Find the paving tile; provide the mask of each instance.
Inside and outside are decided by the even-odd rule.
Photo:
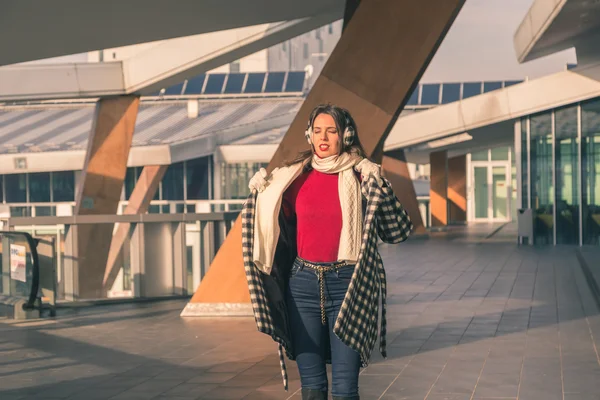
[[[577,263],[572,250],[518,247],[511,243],[486,243],[481,227],[467,227],[479,245],[471,245],[442,238],[380,246],[388,277],[388,357],[385,361],[375,350],[370,365],[362,371],[359,383],[362,399],[386,399],[427,400],[496,399],[562,399],[563,381],[566,400],[595,399],[600,391],[600,368],[593,347],[600,347],[600,319],[581,272],[571,267]],[[270,338],[256,332],[253,318],[192,319],[179,317],[185,301],[167,301],[154,303],[99,306],[60,316],[48,326],[16,326],[0,321],[0,399],[42,398],[91,399],[191,399],[195,398],[232,399],[299,399],[300,384],[295,363],[289,361],[290,392],[283,391],[275,345]]]

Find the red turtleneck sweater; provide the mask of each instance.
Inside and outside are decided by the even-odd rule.
[[[330,262],[337,261],[338,250],[342,226],[342,214],[338,190],[338,174],[327,174],[312,170],[300,175],[284,193],[282,205],[286,218],[296,220],[297,248],[298,256],[308,261],[317,262]]]

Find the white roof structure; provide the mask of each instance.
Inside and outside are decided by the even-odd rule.
[[[513,143],[514,120],[520,117],[586,100],[600,96],[600,52],[596,46],[600,24],[600,2],[583,0],[535,0],[516,32],[514,38],[514,45],[518,60],[524,62],[570,48],[575,47],[577,52],[578,65],[569,70],[514,85],[437,107],[398,119],[385,144],[384,150],[405,149],[408,162],[427,163],[431,151],[447,150],[450,157],[485,148]]]
[[[169,164],[213,154],[217,151],[219,146],[234,143],[278,143],[297,112],[303,100],[300,95],[282,98],[208,100],[180,100],[142,101],[138,115],[128,165],[133,166]],[[82,168],[93,119],[94,104],[64,105],[20,106],[0,108],[0,173],[24,172],[15,169],[14,157],[26,158],[27,172],[62,170],[78,170]],[[198,102],[197,115],[194,108],[190,117],[188,107],[188,102]]]

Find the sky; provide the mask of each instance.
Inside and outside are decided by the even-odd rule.
[[[574,48],[522,64],[518,63],[513,44],[513,36],[534,0],[467,0],[422,78],[422,82],[472,81],[485,80],[505,80],[535,78],[564,70],[567,63],[576,63],[576,58]]]
[[[513,36],[534,0],[467,0],[461,11],[423,76],[421,81],[426,83],[495,80],[521,80],[526,78],[533,79],[564,70],[567,63],[576,63],[575,49],[568,50],[522,64],[518,63],[513,44]],[[87,62],[87,54],[80,54],[52,59],[36,61],[36,63],[45,62]]]

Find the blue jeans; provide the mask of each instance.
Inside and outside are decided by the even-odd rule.
[[[328,384],[324,354],[325,347],[329,341],[331,349],[332,377],[332,395],[341,397],[358,398],[358,379],[361,363],[360,354],[344,344],[332,331],[349,285],[354,269],[354,265],[340,267],[337,272],[333,271],[324,274],[325,290],[325,309],[328,322],[323,326],[321,316],[319,284],[316,271],[304,265],[300,260],[296,259],[290,275],[289,287],[286,292],[292,339],[301,380],[302,388],[321,390],[327,392]],[[313,263],[320,265],[328,265],[328,263]]]

